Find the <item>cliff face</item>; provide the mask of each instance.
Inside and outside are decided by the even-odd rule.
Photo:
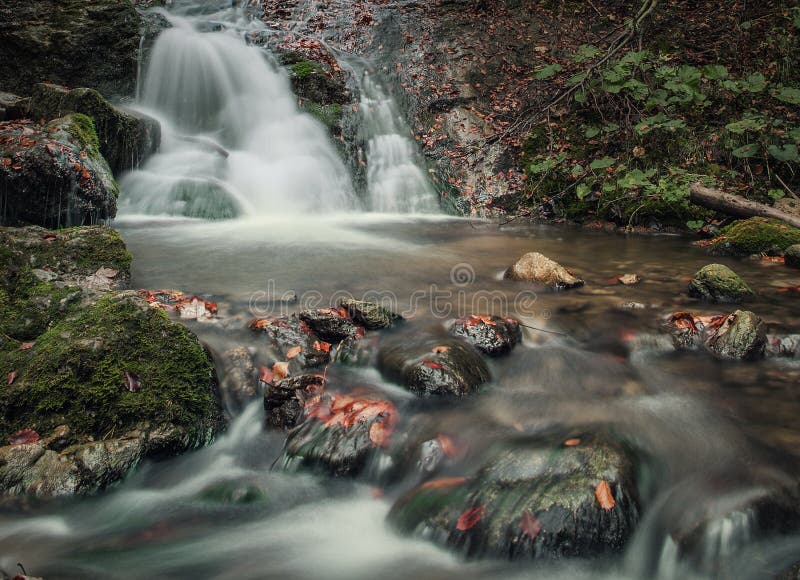
[[[0,0],[0,90],[29,95],[33,84],[46,81],[73,87],[84,86],[95,88],[108,97],[133,95],[135,88],[141,19],[130,0],[32,0],[23,2]]]

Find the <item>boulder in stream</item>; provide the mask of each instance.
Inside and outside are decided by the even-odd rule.
[[[388,516],[389,522],[402,533],[422,537],[472,558],[555,559],[567,557],[587,557],[622,550],[639,520],[639,504],[635,478],[635,463],[623,448],[605,437],[586,435],[558,443],[523,441],[507,443],[491,451],[482,466],[474,473],[454,474],[425,482],[408,492],[395,503]]]
[[[397,381],[409,390],[421,396],[447,396],[464,397],[475,393],[481,385],[490,380],[490,374],[485,362],[478,351],[470,345],[460,340],[452,339],[437,340],[429,339],[411,343],[406,339],[400,339],[383,346],[378,355],[380,371],[391,380]]]
[[[493,357],[508,354],[522,339],[522,334],[519,322],[514,319],[495,316],[473,316],[458,319],[451,326],[449,331],[452,336],[463,338],[482,352]]]
[[[355,337],[363,335],[364,329],[359,327],[350,317],[348,313],[345,309],[341,308],[325,308],[305,310],[299,313],[300,320],[313,330],[313,332],[324,340],[332,343],[336,343],[348,338]]]
[[[733,303],[738,303],[753,296],[753,292],[745,282],[730,268],[722,264],[708,264],[696,272],[689,283],[688,290],[689,295],[695,297],[714,302]]]
[[[320,337],[303,321],[296,315],[254,319],[250,324],[250,329],[259,330],[267,334],[276,353],[281,360],[289,362],[292,369],[302,369],[322,366],[330,362],[330,356],[331,344],[325,341]]]
[[[289,429],[295,427],[302,416],[304,407],[307,401],[322,392],[325,381],[325,376],[317,374],[305,374],[285,378],[272,383],[268,383],[264,398],[265,419],[268,426],[284,429]]]
[[[52,121],[44,126],[28,121],[0,122],[0,195],[3,207],[2,224],[7,225],[39,225],[47,227],[62,227],[91,224],[116,216],[118,189],[108,164],[99,152],[97,136],[91,118],[81,114],[73,114]]]
[[[344,309],[350,318],[357,324],[368,330],[374,330],[388,328],[398,321],[403,320],[401,316],[382,306],[374,302],[364,301],[353,299],[344,299],[339,302],[339,306]]]
[[[667,322],[667,330],[673,338],[676,348],[703,348],[724,359],[751,360],[760,358],[764,355],[767,342],[765,326],[762,320],[752,312],[739,310],[727,315],[694,315],[688,312],[678,312],[671,315]]]
[[[84,88],[69,89],[61,86],[47,83],[39,83],[34,86],[30,102],[30,116],[36,120],[51,120],[73,113],[80,113],[92,118],[99,141],[99,148],[115,175],[138,166],[145,158],[158,150],[161,138],[160,124],[156,119],[132,110],[113,106],[94,89]]]
[[[557,290],[579,287],[583,285],[584,281],[578,278],[571,272],[556,262],[537,252],[529,252],[520,258],[505,271],[504,278],[514,280],[535,282]]]
[[[3,230],[3,266],[0,278],[3,315],[2,367],[9,370],[6,384],[0,394],[0,436],[10,444],[0,449],[0,492],[7,494],[64,495],[92,493],[119,480],[143,458],[175,454],[210,442],[222,425],[222,413],[215,386],[212,363],[198,339],[184,327],[170,320],[162,310],[153,308],[135,292],[110,290],[111,284],[78,283],[96,278],[128,280],[130,257],[122,243],[93,246],[89,241],[101,242],[109,228],[74,229],[64,233],[28,228],[21,230]]]

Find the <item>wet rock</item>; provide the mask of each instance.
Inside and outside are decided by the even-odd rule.
[[[47,227],[61,227],[90,224],[116,216],[118,189],[108,164],[99,152],[97,138],[91,118],[76,113],[56,120],[44,126],[27,121],[0,123],[0,195],[4,209],[2,221],[3,225],[41,225]]]
[[[469,316],[455,321],[449,330],[450,334],[464,339],[482,352],[490,356],[500,356],[510,352],[522,338],[521,328],[519,322],[511,318],[503,318],[496,316]]]
[[[618,283],[624,285],[634,285],[639,283],[642,279],[636,274],[625,274],[618,277]]]
[[[451,396],[462,397],[471,395],[484,383],[491,379],[488,367],[476,349],[460,340],[448,339],[438,341],[430,339],[410,344],[406,341],[397,341],[384,346],[379,353],[379,368],[387,377],[401,384],[411,391],[421,396]]]
[[[21,119],[27,117],[30,104],[30,99],[6,92],[0,92],[0,121],[7,121]]]
[[[348,315],[344,309],[322,308],[323,309],[305,310],[299,313],[299,318],[315,332],[319,337],[328,342],[335,343],[350,337],[355,337],[363,333],[363,329],[360,329]]]
[[[258,384],[256,378],[256,371],[252,356],[246,347],[237,347],[224,352],[220,357],[222,379],[220,384],[221,392],[227,403],[227,407],[242,408],[257,397],[259,393]]]
[[[299,369],[316,367],[325,365],[330,362],[330,355],[331,345],[315,334],[309,326],[295,315],[258,319],[251,322],[250,327],[255,330],[262,330],[269,337],[273,347],[285,360],[289,360],[291,367]],[[296,351],[298,346],[301,350],[291,357],[286,356]]]
[[[115,175],[138,166],[146,157],[157,151],[161,138],[160,123],[153,118],[138,112],[113,106],[96,91],[88,88],[77,88],[71,90],[61,86],[45,83],[39,83],[34,86],[30,103],[31,117],[36,120],[44,119],[49,121],[73,113],[80,113],[92,118],[99,141],[99,148]]]
[[[431,480],[413,489],[395,503],[388,516],[389,522],[402,533],[422,537],[475,558],[542,559],[595,556],[604,553],[621,551],[632,534],[639,517],[634,462],[621,447],[601,437],[584,436],[563,442],[518,442],[495,449],[477,473]]]
[[[556,289],[567,289],[582,286],[584,281],[576,277],[568,270],[556,262],[539,253],[531,252],[524,255],[514,264],[507,269],[504,275],[506,279],[536,282]]]
[[[786,266],[794,268],[800,268],[800,244],[793,244],[787,248],[784,252],[785,262]]]
[[[268,385],[264,397],[264,407],[266,414],[265,423],[274,428],[289,429],[295,427],[303,412],[304,406],[308,400],[322,392],[325,379],[323,375],[313,374],[304,374],[284,379]]]
[[[334,476],[353,476],[361,474],[372,464],[377,471],[388,466],[380,466],[381,458],[389,458],[383,451],[389,445],[398,420],[398,410],[392,402],[372,394],[354,394],[326,393],[317,396],[306,402],[301,423],[287,437],[282,464],[285,469],[307,468],[327,473]]]
[[[344,299],[340,301],[339,306],[345,310],[350,318],[357,324],[368,330],[373,330],[391,327],[396,322],[402,320],[402,316],[395,313],[390,310],[372,302],[355,300],[356,299]]]
[[[703,348],[724,359],[750,360],[759,358],[764,355],[767,339],[763,321],[752,312],[738,310],[730,314],[705,316],[684,312],[679,312],[672,315],[667,322],[666,328],[671,335],[676,348]]]
[[[778,336],[768,335],[765,353],[767,356],[780,357],[796,358],[800,357],[800,334],[791,334],[793,335]]]
[[[0,353],[1,367],[15,369],[16,378],[0,392],[0,435],[3,439],[28,428],[43,436],[39,441],[8,446],[0,451],[0,494],[66,495],[90,493],[118,481],[143,458],[174,454],[209,443],[222,426],[222,413],[214,385],[213,365],[196,337],[181,325],[170,321],[163,311],[151,307],[134,292],[110,292],[100,297],[88,297],[58,318],[26,348],[9,349]]]
[[[766,337],[765,326],[762,320],[752,312],[737,310],[728,316],[716,332],[705,341],[706,348],[722,358],[740,360],[754,360],[763,356],[766,343]]]
[[[373,364],[377,350],[376,345],[376,340],[356,337],[348,337],[340,342],[336,349],[333,359],[334,362],[345,365],[362,367]]]
[[[733,270],[722,264],[708,264],[696,272],[689,283],[688,290],[690,296],[697,297],[709,301],[729,303],[738,303],[752,296],[753,292],[748,286]]]
[[[137,71],[137,54],[140,37],[140,17],[129,0],[62,0],[56,3],[46,0],[32,0],[24,3],[2,0],[0,4],[0,63],[0,88],[28,95],[34,83],[46,81],[72,86],[86,86],[95,88],[108,97],[134,94]]]
[[[744,220],[739,220],[724,228],[719,236],[711,240],[710,246],[713,253],[740,256],[764,253],[778,255],[791,245],[800,244],[800,230],[789,226],[780,221],[758,217],[754,217]]]
[[[340,105],[349,103],[352,99],[350,94],[345,84],[334,79],[332,75],[328,74],[320,64],[311,60],[298,60],[287,65],[293,91],[299,98],[310,101],[322,106],[336,104]]]

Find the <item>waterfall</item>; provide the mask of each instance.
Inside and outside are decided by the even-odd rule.
[[[415,144],[409,136],[410,132],[398,110],[395,102],[378,82],[365,72],[361,84],[361,132],[363,140],[367,143],[366,158],[369,207],[374,211],[390,213],[434,213],[438,211],[437,195],[422,167]]]
[[[345,211],[359,207],[348,172],[322,125],[299,111],[286,74],[257,47],[248,46],[236,24],[217,25],[212,33],[199,30],[196,21],[167,15],[173,27],[163,32],[155,42],[141,89],[141,108],[162,120],[164,136],[161,151],[138,170],[125,175],[121,181],[123,213],[163,214],[207,218],[225,218],[240,215],[267,215],[310,212]],[[229,11],[230,18],[236,18],[236,11]]]

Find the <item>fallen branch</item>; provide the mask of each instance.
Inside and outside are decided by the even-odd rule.
[[[715,189],[706,187],[698,182],[691,185],[690,190],[690,200],[695,204],[731,215],[741,217],[752,217],[757,216],[777,219],[800,229],[800,216],[793,215],[770,206],[753,201]]]

